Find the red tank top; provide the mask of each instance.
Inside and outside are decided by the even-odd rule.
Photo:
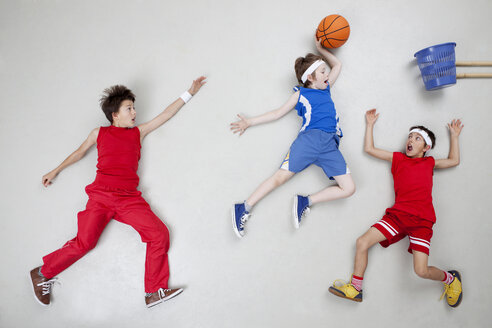
[[[411,158],[400,152],[393,153],[392,168],[392,172],[394,181],[395,199],[394,209],[400,210],[418,217],[436,223],[436,218],[434,208],[432,202],[433,171],[435,165],[435,161],[433,157]]]
[[[139,183],[139,179],[137,172],[141,146],[140,139],[140,132],[138,127],[128,128],[122,128],[111,125],[107,127],[100,127],[97,142],[98,155],[97,174],[94,183],[100,185],[117,188],[126,189],[136,189]]]

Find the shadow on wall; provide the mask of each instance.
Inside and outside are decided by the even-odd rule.
[[[407,68],[411,73],[414,77],[415,83],[419,83],[419,96],[425,101],[430,103],[434,103],[440,101],[444,96],[445,88],[429,91],[427,91],[423,82],[421,74],[416,59],[413,59],[407,63]]]

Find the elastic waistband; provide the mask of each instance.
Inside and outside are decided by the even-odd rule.
[[[99,183],[95,181],[93,183],[86,186],[86,190],[87,188],[91,189],[93,188],[102,190],[107,191],[114,191],[121,192],[119,191],[129,192],[133,192],[138,191],[136,187],[134,188],[128,188],[111,186]]]
[[[335,135],[339,137],[336,131],[330,132],[324,131],[326,130],[316,129],[308,129],[303,131],[302,130],[299,134],[299,135],[303,134],[312,133],[320,133],[328,135]]]
[[[138,186],[139,182],[138,178],[125,179],[124,177],[116,177],[108,176],[97,174],[93,184],[109,188],[113,188],[116,190],[136,190]]]
[[[337,142],[339,141],[341,137],[335,132],[327,132],[323,130],[317,129],[308,129],[310,130],[305,130],[299,133],[298,136],[298,137],[304,135],[315,135],[323,139],[324,140],[326,140],[334,138],[338,141]]]

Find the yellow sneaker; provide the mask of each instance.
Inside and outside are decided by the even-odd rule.
[[[342,280],[337,280],[332,284],[334,285],[329,288],[329,292],[337,296],[351,300],[357,302],[362,302],[363,298],[362,290],[358,291],[351,283],[346,283]],[[337,285],[337,282],[342,282],[341,284]]]
[[[444,291],[440,299],[441,301],[445,294],[446,296],[447,302],[449,306],[454,307],[459,306],[462,300],[462,289],[461,276],[459,272],[454,270],[447,271],[454,276],[454,280],[449,284],[444,284]]]

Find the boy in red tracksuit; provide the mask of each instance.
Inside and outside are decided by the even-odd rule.
[[[430,242],[433,232],[432,228],[436,220],[432,199],[433,173],[434,168],[447,168],[457,166],[460,160],[459,149],[459,136],[463,127],[460,120],[454,120],[448,124],[450,136],[450,148],[448,157],[443,159],[435,159],[431,156],[425,156],[428,151],[435,146],[435,136],[431,131],[422,126],[415,126],[410,129],[404,153],[387,151],[374,147],[373,136],[373,128],[379,114],[373,109],[366,112],[365,151],[372,156],[392,163],[391,170],[394,179],[395,199],[395,204],[386,210],[386,214],[365,233],[357,239],[353,274],[350,282],[340,284],[337,280],[329,290],[334,295],[358,302],[362,302],[362,288],[363,278],[368,262],[368,250],[379,242],[384,248],[395,243],[408,236],[409,240],[408,252],[412,254],[415,273],[422,278],[443,282],[447,302],[450,307],[458,307],[462,300],[462,292],[461,275],[457,270],[445,271],[428,264]]]
[[[139,181],[137,173],[141,144],[144,137],[172,118],[191,97],[196,94],[206,82],[203,76],[193,81],[192,86],[160,114],[150,121],[135,127],[136,112],[134,106],[135,96],[130,90],[120,84],[107,89],[100,102],[102,110],[112,125],[94,129],[78,149],[69,156],[54,170],[43,176],[42,182],[45,187],[51,184],[53,179],[65,168],[81,159],[90,147],[97,143],[98,157],[97,174],[94,182],[85,188],[89,198],[85,211],[78,212],[78,232],[76,237],[68,242],[61,248],[43,257],[43,265],[32,270],[30,274],[36,299],[43,305],[49,305],[52,287],[56,280],[55,276],[67,268],[95,247],[102,232],[111,219],[130,225],[139,233],[143,242],[147,243],[145,270],[145,301],[148,308],[172,298],[182,292],[182,288],[168,289],[169,270],[167,253],[169,246],[169,232],[166,226],[152,211],[137,189]]]

